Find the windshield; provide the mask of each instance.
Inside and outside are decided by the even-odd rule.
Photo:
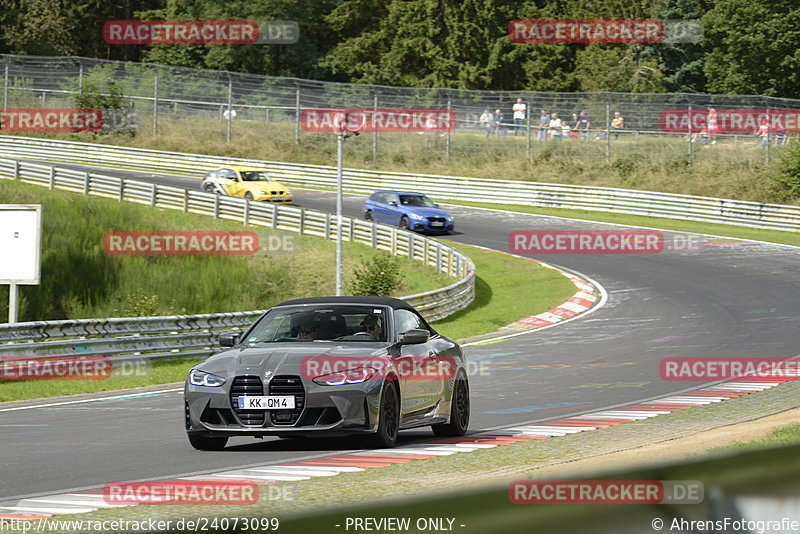
[[[432,201],[427,197],[423,195],[400,195],[400,199],[401,205],[410,206],[425,207],[434,208],[436,207],[433,201]]]
[[[345,305],[321,306],[316,307],[302,306],[283,307],[272,310],[257,323],[245,340],[249,343],[295,342],[364,342],[387,341],[387,309],[383,307],[358,305],[349,306]]]
[[[267,173],[263,171],[239,171],[243,181],[271,181],[271,179]]]

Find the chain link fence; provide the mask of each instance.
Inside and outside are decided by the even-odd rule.
[[[787,143],[800,128],[800,100],[741,95],[590,93],[551,93],[524,91],[484,91],[445,89],[423,89],[326,82],[219,71],[82,58],[0,55],[3,108],[75,107],[89,93],[103,97],[119,96],[131,113],[125,124],[141,133],[158,133],[170,121],[196,117],[229,142],[253,128],[264,136],[294,137],[297,143],[335,144],[335,136],[304,132],[299,121],[300,111],[307,108],[431,108],[452,110],[456,116],[456,129],[443,134],[365,133],[356,141],[362,150],[371,150],[374,157],[387,148],[400,146],[450,158],[479,153],[518,151],[521,155],[550,157],[554,151],[589,160],[607,161],[633,154],[648,155],[656,151],[692,162],[712,150],[749,155],[750,160],[769,162],[772,152]],[[514,119],[513,106],[520,98],[525,105],[524,118]],[[584,110],[590,121],[575,127],[573,117]],[[552,113],[556,113],[567,126],[551,127]],[[485,109],[492,115],[491,123],[480,122]],[[711,109],[716,109],[718,128],[712,128]],[[615,119],[617,112],[623,119],[621,126]],[[503,116],[498,122],[495,110]]]

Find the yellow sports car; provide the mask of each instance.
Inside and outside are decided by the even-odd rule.
[[[230,166],[207,173],[204,178],[201,187],[206,192],[217,192],[221,194],[261,201],[268,201],[278,203],[292,203],[293,197],[291,192],[281,183],[272,179],[264,169],[244,166]]]

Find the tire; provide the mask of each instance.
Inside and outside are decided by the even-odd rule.
[[[193,433],[188,433],[188,438],[191,445],[197,450],[212,451],[217,451],[221,450],[226,446],[228,439],[227,437],[206,437]]]
[[[451,403],[450,423],[432,425],[431,428],[436,436],[445,437],[450,437],[463,436],[466,432],[468,428],[470,413],[469,388],[468,381],[463,373],[458,376],[454,385],[453,396]]]
[[[373,217],[372,212],[371,210],[367,210],[364,215],[364,219],[368,221],[373,221]]]
[[[400,220],[400,225],[399,223],[400,228],[407,230],[409,229],[409,220],[407,216],[403,215]]]
[[[389,448],[394,446],[397,440],[399,428],[400,416],[400,401],[396,381],[390,381],[385,382],[382,390],[381,395],[378,428],[377,433],[369,437],[369,444],[374,448]]]
[[[248,191],[245,195],[245,199],[251,201],[255,200],[254,199],[253,195],[249,192]]]

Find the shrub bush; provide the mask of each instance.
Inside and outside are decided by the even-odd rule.
[[[389,296],[399,289],[404,278],[400,270],[399,259],[387,253],[383,253],[373,257],[371,261],[355,268],[350,293],[357,296]]]

